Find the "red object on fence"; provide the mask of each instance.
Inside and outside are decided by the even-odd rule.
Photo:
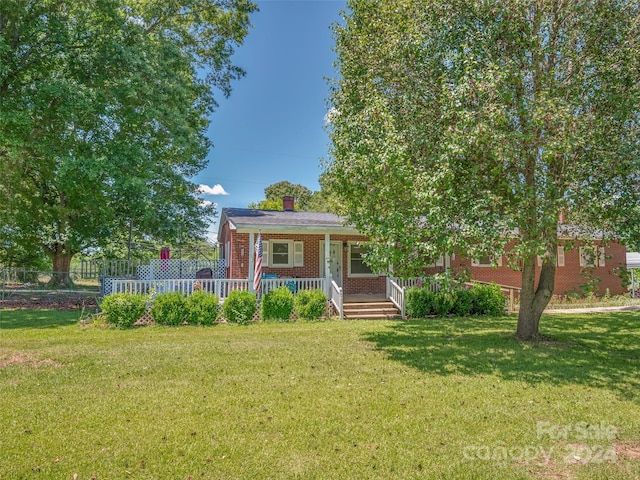
[[[160,264],[161,271],[165,272],[169,270],[170,248],[165,246],[161,248],[160,252],[161,266]]]

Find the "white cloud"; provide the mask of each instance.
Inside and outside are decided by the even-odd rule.
[[[229,193],[225,191],[224,187],[218,183],[212,186],[203,185],[203,184],[198,186],[198,193],[209,195],[229,195]]]
[[[330,125],[335,118],[340,114],[338,110],[334,107],[331,107],[324,117],[325,125]]]

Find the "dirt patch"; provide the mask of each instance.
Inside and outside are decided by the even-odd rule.
[[[72,294],[66,295],[52,293],[52,294],[47,293],[45,294],[19,295],[16,294],[5,297],[4,301],[0,301],[0,308],[13,310],[34,309],[73,310],[96,310],[98,306],[96,297],[88,295],[74,295]]]
[[[626,444],[617,444],[615,447],[616,454],[619,458],[636,460],[640,460],[640,445]]]
[[[10,366],[19,365],[23,365],[37,367],[56,367],[60,366],[58,363],[51,359],[44,359],[36,360],[30,355],[24,352],[14,352],[9,356],[5,358],[0,358],[0,368],[5,368]]]

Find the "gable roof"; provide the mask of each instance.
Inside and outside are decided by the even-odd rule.
[[[306,230],[329,231],[340,231],[344,233],[357,233],[352,227],[344,225],[344,219],[334,214],[325,212],[287,211],[262,210],[242,208],[223,208],[220,223],[220,230],[227,221],[231,229],[264,230],[274,231],[279,230]]]

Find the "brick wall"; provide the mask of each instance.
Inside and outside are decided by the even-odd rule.
[[[565,295],[572,292],[579,292],[581,284],[587,283],[587,279],[583,274],[587,270],[592,270],[594,276],[600,279],[598,286],[598,294],[603,295],[608,288],[612,295],[622,294],[626,292],[621,280],[617,273],[618,269],[626,264],[626,251],[625,247],[616,242],[611,242],[605,249],[605,267],[598,266],[588,269],[580,266],[580,256],[579,252],[580,242],[574,242],[573,248],[565,247],[565,265],[556,267],[554,295]],[[507,286],[522,287],[521,271],[512,269],[507,266],[507,259],[503,256],[503,266],[495,267],[487,267],[471,266],[471,258],[465,258],[458,255],[450,262],[453,269],[465,268],[470,270],[472,280],[492,282]],[[536,266],[536,280],[539,275],[540,267]],[[507,251],[511,245],[507,245]]]
[[[303,266],[287,268],[264,266],[262,270],[264,274],[276,274],[281,277],[320,278],[320,246],[325,240],[324,234],[262,234],[263,241],[280,240],[302,241],[304,245],[303,254]],[[248,278],[249,270],[249,255],[253,255],[253,246],[249,246],[249,234],[232,231],[224,226],[221,233],[221,241],[231,239],[231,250],[230,267],[228,271],[228,278]],[[386,276],[360,277],[348,277],[348,252],[342,247],[343,283],[344,294],[371,293],[386,293]],[[365,237],[350,235],[331,235],[331,241],[348,242],[364,241]],[[254,234],[254,242],[258,235]]]
[[[274,273],[282,277],[320,278],[320,244],[324,242],[324,234],[262,234],[263,241],[278,239],[304,242],[304,265],[300,267],[283,268],[263,267],[263,273]],[[616,242],[611,242],[605,249],[605,266],[592,268],[594,276],[602,279],[598,284],[598,294],[603,295],[608,288],[612,295],[626,293],[616,269],[626,264],[626,248]],[[232,231],[224,224],[219,239],[225,246],[227,241],[231,241],[231,255],[225,251],[229,263],[228,278],[248,278],[249,255],[253,255],[254,245],[249,245],[249,234]],[[508,286],[521,287],[521,271],[510,269],[504,257],[502,267],[473,267],[470,259],[457,254],[450,262],[453,269],[469,269],[473,280],[492,282]],[[554,294],[564,295],[574,291],[580,291],[580,285],[588,280],[581,274],[585,269],[580,267],[579,250],[580,242],[574,242],[574,248],[565,248],[565,267],[557,267]],[[384,293],[386,289],[386,276],[358,277],[348,277],[348,249],[342,248],[343,286],[345,294]],[[365,237],[352,235],[332,235],[331,240],[343,243],[365,241]],[[426,269],[426,273],[431,274],[444,271],[444,267],[432,267]],[[536,278],[540,268],[536,267]]]

